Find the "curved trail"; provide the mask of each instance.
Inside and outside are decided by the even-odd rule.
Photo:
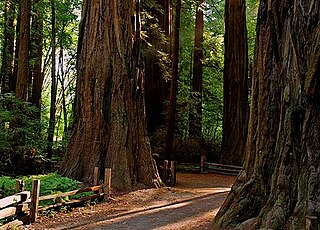
[[[94,207],[82,208],[66,214],[59,214],[54,218],[44,218],[38,223],[27,229],[106,229],[115,230],[119,229],[128,230],[142,230],[155,229],[162,230],[181,229],[185,230],[192,229],[210,229],[210,224],[226,197],[236,177],[211,174],[203,174],[179,173],[177,177],[178,182],[176,188],[150,189],[144,189],[135,191],[127,194],[116,196],[113,202],[109,204],[100,204]]]

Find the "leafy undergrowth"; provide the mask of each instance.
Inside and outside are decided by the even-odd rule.
[[[14,178],[6,176],[0,177],[0,198],[4,198],[4,197],[12,195],[16,193],[15,187],[17,179],[21,179],[25,181],[25,191],[31,191],[32,187],[32,180],[36,179],[40,179],[40,196],[55,194],[62,193],[70,191],[79,189],[82,182],[65,177],[63,177],[55,173],[49,173],[51,174],[39,175],[35,175],[27,177],[26,176],[18,178]],[[72,199],[76,199],[83,196],[87,196],[93,194],[88,192],[68,197],[60,198],[57,200],[41,201],[40,206],[48,205],[60,202],[64,202],[68,201]]]

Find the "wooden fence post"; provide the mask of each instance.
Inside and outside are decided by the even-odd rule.
[[[307,215],[306,218],[306,230],[319,230],[318,225],[318,220],[317,216],[313,216]]]
[[[18,217],[23,216],[25,211],[28,210],[28,205],[25,201],[30,198],[30,192],[28,191],[23,191],[25,192],[20,192],[20,195],[21,199],[18,205],[17,204],[17,209],[16,213]]]
[[[201,154],[200,165],[200,172],[203,173],[204,171],[204,163],[206,159],[205,155]]]
[[[170,164],[171,174],[171,178],[170,185],[173,186],[176,184],[176,161],[172,161],[170,162],[171,166]]]
[[[16,191],[17,193],[25,191],[25,182],[23,180],[17,179],[16,182]]]
[[[93,185],[98,185],[99,171],[99,167],[95,167],[94,170],[93,181]]]
[[[31,203],[30,212],[30,223],[32,223],[36,221],[37,217],[38,210],[39,204],[40,186],[40,180],[33,180],[32,185]]]
[[[163,165],[163,170],[162,177],[165,182],[166,183],[168,179],[167,176],[168,164],[168,160],[164,160]]]
[[[105,201],[108,200],[111,194],[111,168],[105,168],[104,181],[103,189],[104,191],[104,199]]]

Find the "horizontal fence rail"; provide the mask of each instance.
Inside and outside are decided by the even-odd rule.
[[[16,187],[17,192],[19,193],[0,199],[0,219],[8,218],[15,215],[19,217],[25,216],[29,213],[29,222],[32,223],[36,221],[38,213],[38,211],[42,211],[47,209],[66,205],[70,205],[80,203],[98,198],[103,198],[104,201],[108,200],[111,194],[111,168],[106,168],[104,172],[104,178],[99,181],[99,168],[95,166],[93,178],[94,186],[66,192],[62,193],[53,194],[40,196],[40,180],[32,180],[32,191],[23,191],[25,187],[25,183],[21,180],[17,180]],[[15,220],[4,225],[0,226],[0,230],[10,228],[10,226],[18,226],[24,224],[19,220]],[[80,194],[86,193],[89,192],[95,194],[85,194],[85,196],[77,198],[67,201],[62,201],[62,197],[72,196]],[[58,202],[54,204],[42,206],[39,206],[40,201],[47,201],[49,200],[58,200]],[[99,186],[98,183],[102,183]]]

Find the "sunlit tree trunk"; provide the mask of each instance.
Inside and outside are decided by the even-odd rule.
[[[65,157],[60,170],[62,174],[92,184],[94,166],[102,168],[110,167],[112,171],[112,184],[114,190],[128,190],[138,183],[151,185],[156,173],[151,154],[150,146],[146,130],[144,92],[144,75],[140,58],[139,42],[140,38],[139,1],[135,3],[131,0],[116,1],[90,0],[84,0],[79,40],[78,59],[78,70],[73,129]]]
[[[248,55],[247,38],[245,0],[226,0],[225,11],[225,46],[224,69],[224,101],[223,124],[223,134],[221,160],[223,164],[242,165],[244,158],[247,133],[248,118],[249,114],[248,95]]]
[[[252,99],[246,151],[246,160],[242,171],[225,202],[216,217],[213,229],[258,229],[319,229],[320,207],[320,199],[319,195],[320,187],[320,132],[320,38],[319,27],[320,7],[319,2],[294,0],[290,1],[261,0],[258,17],[252,92]]]

